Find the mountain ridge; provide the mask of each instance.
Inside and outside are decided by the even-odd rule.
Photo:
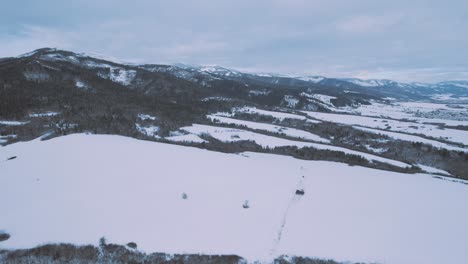
[[[395,86],[416,88],[420,87],[429,88],[440,88],[440,86],[454,86],[468,89],[468,80],[447,80],[434,83],[414,82],[401,82],[388,79],[366,79],[351,77],[342,78],[334,77],[329,77],[318,75],[287,75],[279,73],[268,73],[244,72],[219,65],[197,65],[181,63],[165,64],[146,63],[142,64],[124,62],[116,58],[107,56],[102,54],[92,53],[76,53],[69,51],[53,48],[44,47],[15,57],[7,57],[1,59],[16,58],[22,58],[29,57],[46,52],[49,53],[57,52],[72,53],[79,56],[93,58],[117,64],[139,67],[143,67],[146,65],[162,65],[175,67],[186,70],[204,72],[218,76],[231,77],[238,77],[242,75],[248,76],[248,75],[260,77],[281,78],[286,78],[295,79],[308,82],[319,83],[325,80],[339,80],[360,86],[367,87]]]

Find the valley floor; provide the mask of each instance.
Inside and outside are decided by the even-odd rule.
[[[227,154],[189,147],[138,140],[121,136],[75,134],[43,141],[37,140],[12,144],[0,148],[0,207],[0,229],[12,236],[7,240],[0,242],[0,249],[28,248],[47,243],[96,244],[101,236],[114,243],[125,244],[133,240],[143,252],[222,254],[238,255],[250,261],[258,260],[268,262],[282,255],[327,258],[344,261],[391,263],[468,263],[468,226],[468,186],[466,181],[454,181],[426,174],[405,174],[324,161],[307,161],[285,156],[247,152],[236,154]]]

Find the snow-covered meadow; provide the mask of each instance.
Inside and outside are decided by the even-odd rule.
[[[446,128],[442,128],[436,125],[415,122],[411,122],[391,119],[372,117],[355,115],[345,114],[327,113],[304,111],[309,117],[314,118],[318,120],[342,124],[360,126],[398,132],[402,132],[410,134],[424,135],[430,137],[441,139],[468,146],[468,131]],[[462,124],[468,124],[468,120]]]
[[[447,181],[423,174],[402,174],[325,161],[306,161],[278,155],[253,153],[227,154],[188,147],[139,140],[118,136],[76,134],[43,141],[37,140],[0,147],[0,213],[0,228],[11,234],[11,239],[0,243],[0,248],[23,248],[51,242],[96,243],[104,235],[109,241],[123,244],[134,240],[143,251],[175,253],[237,254],[250,260],[268,261],[282,254],[367,262],[394,263],[468,263],[468,226],[468,186],[462,182]],[[306,193],[301,196],[294,193],[302,188]],[[247,210],[242,207],[246,200],[250,206]],[[183,193],[187,194],[187,199],[182,198]]]

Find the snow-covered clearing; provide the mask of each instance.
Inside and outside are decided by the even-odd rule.
[[[164,138],[164,139],[175,142],[183,142],[200,143],[206,142],[208,141],[204,140],[197,135],[193,134],[182,134],[180,135],[175,135],[167,137]]]
[[[294,77],[297,79],[310,82],[317,83],[325,79],[324,77],[320,76],[304,76],[300,77]]]
[[[271,91],[265,90],[250,90],[249,93],[249,95],[259,96],[263,95],[267,95],[271,93]]]
[[[252,129],[266,131],[274,133],[283,134],[290,137],[308,140],[320,142],[325,143],[330,143],[330,140],[323,138],[319,136],[306,131],[301,130],[292,128],[263,123],[254,122],[236,119],[221,116],[211,115],[206,116],[216,123],[237,125],[241,126],[245,126]]]
[[[13,126],[25,125],[26,124],[30,122],[28,121],[4,121],[0,120],[0,125]]]
[[[319,94],[309,94],[304,92],[300,95],[306,97],[310,102],[310,98],[311,99],[318,102],[324,107],[333,111],[341,111],[340,109],[336,108],[334,108],[334,106],[331,102],[332,99],[336,99],[336,97],[332,96],[325,95]]]
[[[332,106],[333,108],[333,104],[331,102],[332,99],[336,99],[336,97],[332,96],[325,95],[319,94],[311,94],[310,97],[315,99],[329,106]]]
[[[85,88],[87,87],[85,83],[79,80],[75,80],[75,86],[78,88]]]
[[[1,248],[23,248],[51,242],[67,242],[81,244],[97,244],[100,237],[105,236],[109,242],[123,244],[134,241],[141,250],[149,252],[227,254],[237,254],[250,260],[270,261],[274,256],[282,254],[326,258],[342,261],[410,264],[417,263],[468,263],[468,226],[468,185],[436,179],[424,174],[403,174],[323,161],[307,161],[271,154],[246,153],[242,155],[218,153],[200,149],[138,140],[119,136],[74,134],[45,141],[22,142],[0,148],[0,200],[5,202],[0,203],[0,228],[11,234],[11,238],[0,243]],[[299,199],[293,199],[299,183],[305,194]],[[250,208],[244,209],[241,205],[248,199]],[[188,194],[188,199],[182,199],[182,193]],[[18,156],[12,160],[6,160],[12,156]]]
[[[105,68],[108,69],[108,73],[103,73],[99,72],[98,75],[102,78],[108,79],[114,82],[127,86],[132,82],[136,75],[136,71],[112,66],[108,64],[97,64],[93,62],[88,62],[87,65],[89,67]]]
[[[305,116],[288,113],[282,112],[264,110],[253,107],[244,107],[240,108],[235,108],[231,111],[234,113],[241,113],[256,114],[266,116],[270,116],[276,119],[281,121],[285,119],[307,120],[307,117]],[[232,117],[232,114],[228,115]]]
[[[201,101],[205,102],[212,101],[232,101],[233,99],[225,97],[215,96],[211,97],[207,97],[202,99]]]
[[[33,113],[29,114],[29,117],[33,118],[38,117],[51,117],[59,115],[60,113],[52,111],[49,111],[45,112]]]
[[[135,126],[138,131],[143,134],[147,136],[152,137],[159,138],[159,136],[157,134],[160,128],[157,126],[144,126],[137,123],[136,122]]]
[[[123,85],[129,85],[136,75],[136,71],[134,70],[130,70],[115,68],[111,68],[110,71],[109,79],[115,82],[119,83]]]
[[[405,119],[421,123],[437,123],[451,126],[468,125],[468,111],[465,109],[458,109],[449,107],[445,104],[441,104],[417,102],[393,102],[390,104],[385,104],[372,101],[370,105],[361,105],[358,107],[349,111],[349,112],[359,114],[366,116],[380,117],[396,119]]]
[[[147,114],[142,113],[138,114],[138,119],[145,121],[146,120],[151,120],[153,121],[157,119],[156,117],[148,114]]]
[[[299,99],[298,99],[293,96],[289,95],[285,95],[283,100],[285,103],[287,107],[291,107],[292,108],[297,107],[295,106],[299,103]]]
[[[308,116],[319,120],[349,125],[354,125],[380,129],[385,129],[390,131],[403,132],[411,134],[422,134],[431,137],[444,139],[452,142],[464,144],[468,146],[468,131],[452,129],[444,129],[435,125],[423,124],[412,122],[408,122],[382,118],[351,115],[338,114],[304,111]]]
[[[450,176],[451,174],[446,171],[439,169],[424,165],[420,164],[415,164],[419,167],[424,171],[428,173],[440,174]]]
[[[320,150],[328,150],[347,153],[345,154],[358,155],[370,161],[377,161],[404,168],[411,165],[402,162],[385,158],[370,154],[339,147],[329,145],[299,141],[290,140],[272,136],[265,135],[241,129],[211,126],[207,125],[193,124],[192,126],[182,127],[180,129],[189,133],[200,136],[204,135],[208,135],[223,142],[231,142],[244,141],[248,140],[253,141],[264,148],[270,148],[290,146],[294,146],[299,148],[308,147],[314,148]]]

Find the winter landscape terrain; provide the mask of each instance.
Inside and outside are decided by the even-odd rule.
[[[97,246],[101,237],[121,246],[133,241],[138,247],[122,247],[131,254],[161,252],[169,263],[179,254],[221,255],[213,262],[308,263],[357,263],[468,263],[468,145],[468,81],[447,81],[434,84],[404,83],[387,80],[338,79],[319,76],[292,76],[246,73],[217,66],[130,64],[57,49],[44,48],[16,57],[0,59],[0,262],[14,263],[22,259],[18,251],[46,244],[66,243]],[[102,247],[93,252],[102,257]]]

